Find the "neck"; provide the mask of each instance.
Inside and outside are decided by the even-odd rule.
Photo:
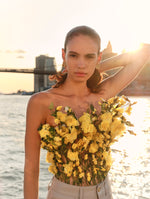
[[[79,82],[71,81],[67,78],[62,86],[62,90],[63,88],[68,94],[73,95],[79,97],[83,97],[89,94],[90,92],[89,88],[87,87],[86,82]]]

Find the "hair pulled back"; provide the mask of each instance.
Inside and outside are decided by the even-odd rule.
[[[80,35],[84,35],[88,36],[96,42],[98,46],[98,54],[100,53],[100,49],[101,41],[100,37],[97,32],[93,29],[87,26],[77,26],[69,31],[66,36],[64,44],[64,50],[66,53],[66,48],[69,41],[75,37]],[[91,91],[92,92],[98,92],[99,85],[102,79],[102,73],[101,75],[97,69],[96,68],[93,74],[87,81],[87,86]],[[50,76],[50,80],[56,80],[56,84],[52,87],[56,88],[60,87],[65,81],[67,77],[67,71],[66,73],[64,69],[64,73],[63,71],[59,72],[55,75]]]

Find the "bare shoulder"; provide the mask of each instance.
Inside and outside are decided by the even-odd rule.
[[[33,94],[30,98],[28,104],[32,106],[37,105],[39,106],[37,107],[41,106],[44,106],[52,100],[54,99],[52,98],[54,98],[52,93],[51,90],[46,90],[48,91],[44,91],[37,93]]]
[[[32,95],[29,100],[27,108],[27,127],[29,128],[33,127],[35,129],[41,125],[39,124],[45,123],[47,120],[49,113],[50,110],[49,109],[50,104],[53,100],[53,96],[49,90],[41,92]]]

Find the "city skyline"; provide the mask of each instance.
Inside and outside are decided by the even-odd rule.
[[[63,46],[65,35],[70,29],[78,25],[87,25],[95,29],[100,34],[102,41],[102,51],[105,47],[110,39],[113,47],[113,52],[120,53],[123,49],[128,50],[136,49],[140,43],[150,43],[150,28],[148,27],[150,15],[149,9],[150,5],[150,0],[113,0],[115,1],[107,0],[95,0],[91,1],[85,0],[80,1],[78,0],[72,3],[68,0],[55,0],[57,1],[45,0],[32,1],[26,0],[1,0],[0,15],[1,18],[0,23],[1,27],[0,36],[0,67],[25,68],[35,68],[35,57],[42,54],[57,58],[56,59],[57,65],[62,64],[61,53],[61,49]],[[33,90],[33,75],[21,74],[0,73],[0,92],[14,92],[20,89],[27,90]]]

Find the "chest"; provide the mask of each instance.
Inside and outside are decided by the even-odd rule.
[[[100,112],[101,110],[101,108],[98,102],[100,101],[100,96],[96,96],[98,95],[94,96],[90,96],[86,98],[82,98],[72,97],[74,96],[70,97],[62,98],[63,97],[57,98],[52,102],[54,106],[54,110],[57,106],[67,107],[66,106],[70,107],[75,114],[78,119],[84,112],[85,112],[90,108],[91,104],[93,105],[96,110],[96,111]],[[52,121],[52,117],[50,115],[50,111],[48,111],[47,118],[47,122],[51,123]]]

